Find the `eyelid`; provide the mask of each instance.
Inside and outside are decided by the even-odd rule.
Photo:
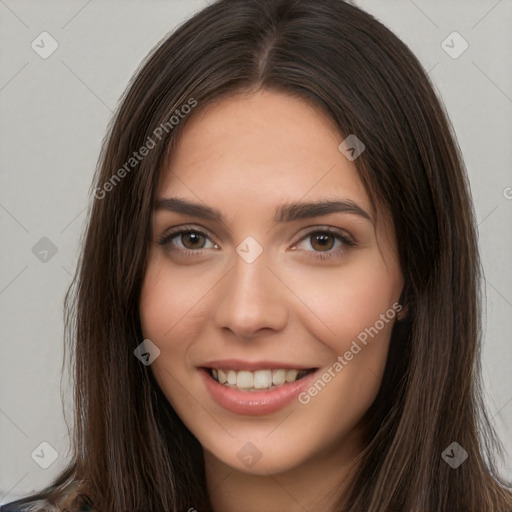
[[[296,250],[295,247],[301,242],[316,233],[328,233],[333,235],[342,243],[342,247],[325,251],[303,251],[314,254],[314,257],[333,257],[345,251],[347,247],[353,247],[358,245],[354,238],[343,229],[325,225],[320,225],[316,226],[310,226],[304,230],[302,232],[291,246],[292,250]],[[171,246],[170,241],[175,237],[181,234],[192,232],[201,235],[210,240],[212,244],[218,249],[219,245],[214,239],[209,230],[199,225],[183,225],[167,230],[158,240],[159,245],[167,245]],[[206,250],[212,248],[189,249],[173,246],[173,249],[186,255],[200,255]]]
[[[325,225],[320,225],[316,226],[311,226],[305,229],[302,234],[298,235],[296,242],[291,245],[295,246],[299,242],[312,235],[316,233],[328,233],[336,235],[342,239],[346,243],[352,245],[356,245],[356,242],[353,236],[350,235],[346,230],[339,228],[331,226]]]
[[[190,233],[192,232],[203,236],[212,242],[213,245],[218,247],[219,245],[214,239],[216,238],[211,234],[209,230],[202,226],[194,225],[182,225],[168,230],[164,232],[165,233],[158,238],[158,245],[171,245],[170,242],[175,237],[184,233]],[[205,250],[210,248],[192,249],[186,249],[174,246],[173,248],[181,252],[196,253],[198,254]]]
[[[211,233],[209,229],[199,224],[186,224],[184,225],[176,226],[168,229],[159,237],[162,238],[169,236],[173,234],[178,234],[182,232],[197,232],[206,235],[211,238],[215,238],[213,234]]]

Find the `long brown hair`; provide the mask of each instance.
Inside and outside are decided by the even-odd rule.
[[[403,301],[407,306],[407,318],[394,326],[383,384],[369,412],[369,440],[343,508],[354,512],[401,511],[405,512],[512,511],[510,484],[500,479],[493,458],[502,452],[483,405],[480,375],[480,265],[470,193],[462,158],[446,115],[422,67],[406,45],[370,15],[342,0],[221,0],[200,11],[159,45],[137,72],[119,106],[102,149],[82,255],[74,285],[67,296],[67,321],[73,357],[76,413],[72,461],[47,496],[56,495],[69,480],[81,482],[98,510],[112,512],[209,510],[201,446],[177,416],[161,392],[149,369],[133,355],[142,338],[138,308],[151,234],[152,203],[160,171],[187,120],[209,104],[236,93],[262,88],[295,95],[324,110],[344,134],[356,134],[367,148],[354,163],[373,203],[392,212],[405,286]],[[441,455],[455,441],[469,454],[467,460],[454,470]],[[134,157],[144,145],[148,150],[143,158]]]

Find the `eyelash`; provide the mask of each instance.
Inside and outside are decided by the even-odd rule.
[[[353,247],[357,246],[356,242],[337,229],[330,227],[320,227],[312,230],[305,234],[297,243],[293,244],[293,248],[301,242],[311,236],[317,234],[329,234],[334,235],[336,239],[342,243],[342,246],[335,250],[323,251],[307,251],[312,253],[311,257],[322,260],[329,259],[341,255],[346,249],[346,247]],[[205,237],[211,241],[208,234],[195,228],[185,226],[172,231],[164,235],[158,239],[158,244],[162,246],[171,245],[171,250],[180,252],[185,256],[200,256],[205,249],[199,249],[195,250],[172,247],[171,242],[173,239],[183,234],[194,234]],[[212,242],[217,248],[218,245]]]

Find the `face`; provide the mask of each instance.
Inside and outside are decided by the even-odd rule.
[[[140,301],[140,313],[144,337],[151,340],[161,351],[150,367],[171,405],[204,448],[207,458],[247,473],[264,474],[288,471],[343,450],[356,453],[363,438],[363,419],[380,386],[403,283],[392,224],[385,211],[379,213],[378,223],[354,165],[338,148],[344,138],[325,115],[300,99],[274,92],[263,91],[224,99],[189,120],[160,178],[153,217],[153,238]]]

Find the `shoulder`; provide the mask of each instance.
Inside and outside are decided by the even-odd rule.
[[[33,500],[21,499],[4,505],[0,507],[0,512],[29,512],[42,511],[53,510],[48,508],[48,504],[46,500]]]
[[[44,499],[34,499],[26,498],[19,500],[0,506],[0,512],[94,512],[91,502],[88,497],[83,494],[79,494],[67,500],[68,502],[64,507],[53,505],[48,501]]]

